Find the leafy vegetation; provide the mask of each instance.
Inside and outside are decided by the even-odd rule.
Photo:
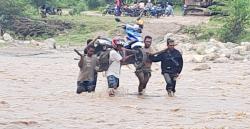
[[[225,23],[219,32],[220,34],[220,39],[225,42],[235,42],[239,41],[246,31],[247,24],[249,24],[250,16],[249,11],[250,13],[250,0],[232,0],[228,6],[230,8],[229,11],[230,14],[229,17],[226,17],[226,21]]]
[[[249,25],[250,17],[250,0],[215,0],[213,1],[221,4],[225,4],[225,6],[218,6],[216,5],[209,7],[211,10],[219,12],[227,12],[229,16],[216,16],[210,19],[209,23],[197,26],[193,26],[185,28],[184,32],[190,34],[195,38],[199,40],[206,40],[212,38],[216,38],[222,41],[227,42],[231,42],[250,41],[250,23]],[[45,4],[55,7],[65,8],[73,10],[73,14],[78,14],[82,11],[96,9],[106,6],[106,4],[113,4],[114,0],[0,0],[0,26],[4,27],[9,26],[13,24],[10,20],[14,17],[27,17],[36,20],[41,20],[38,14],[38,7]],[[73,29],[67,30],[65,32],[58,35],[54,38],[59,42],[64,44],[66,43],[77,44],[81,43],[87,39],[95,36],[98,31],[103,30],[103,34],[109,35],[116,32],[116,24],[112,17],[95,17],[76,15],[74,16],[51,16],[47,19],[52,20],[59,20],[73,23]],[[181,15],[181,8],[182,0],[171,0],[175,5],[175,14]],[[152,0],[153,3],[160,2],[160,1],[165,2],[170,0]],[[134,0],[124,0],[125,3],[130,3],[134,2]],[[37,39],[42,39],[47,37],[43,35],[39,37],[34,37]]]
[[[223,42],[235,42],[235,43],[243,41],[248,41],[250,40],[249,36],[250,36],[250,7],[250,0],[236,0],[228,1],[224,0],[224,2],[225,6],[223,6],[213,9],[216,10],[217,8],[217,11],[227,10],[228,14],[228,16],[215,16],[210,19],[209,23],[198,26],[194,26],[188,27],[183,32],[187,33],[194,36],[193,37],[199,40],[207,40],[211,38],[215,38]]]

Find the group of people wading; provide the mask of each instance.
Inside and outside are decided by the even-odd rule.
[[[182,70],[183,66],[183,59],[181,53],[175,48],[176,44],[173,39],[167,39],[166,44],[166,49],[159,52],[155,52],[151,45],[152,43],[152,36],[144,36],[144,42],[145,46],[143,49],[147,54],[147,58],[144,62],[142,67],[136,69],[135,73],[139,80],[138,93],[140,95],[144,95],[147,84],[151,76],[151,68],[152,62],[161,62],[161,74],[163,75],[166,82],[166,89],[168,96],[173,97],[176,90],[176,80],[180,74]],[[80,69],[79,75],[77,81],[77,94],[84,92],[94,92],[96,87],[97,78],[97,74],[96,67],[98,63],[100,63],[95,53],[95,49],[94,42],[101,37],[97,37],[95,40],[90,39],[86,42],[88,44],[84,51],[84,54],[82,54],[78,65]],[[119,86],[120,74],[122,64],[126,64],[126,61],[134,55],[124,56],[123,57],[121,53],[126,49],[122,46],[124,45],[116,39],[112,39],[112,48],[109,54],[109,66],[106,72],[105,71],[106,75],[108,84],[108,93],[110,97],[114,97]]]

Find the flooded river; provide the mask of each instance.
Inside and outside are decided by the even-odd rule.
[[[160,72],[160,68],[159,64],[154,64],[152,76],[147,87],[146,95],[142,96],[136,96],[138,82],[132,66],[130,68],[126,66],[122,67],[121,80],[118,96],[111,98],[106,94],[107,86],[107,81],[103,73],[98,74],[98,81],[96,93],[76,95],[76,80],[78,73],[77,60],[74,60],[75,54],[73,51],[53,51],[45,52],[41,50],[26,51],[20,52],[13,50],[10,52],[4,50],[0,50],[0,129],[250,129],[250,62],[237,62],[224,64],[222,63],[218,64],[208,63],[212,68],[204,71],[193,71],[192,69],[200,64],[189,63],[185,63],[183,71],[177,83],[177,92],[175,97],[171,98],[167,96],[165,89],[165,82]]]

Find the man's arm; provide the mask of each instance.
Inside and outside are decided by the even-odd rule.
[[[87,45],[85,49],[94,44],[97,40],[101,38],[101,36],[98,36],[88,44]]]
[[[178,50],[178,56],[177,60],[179,64],[177,72],[180,74],[182,70],[183,66],[183,58],[180,52]]]
[[[81,56],[80,61],[78,63],[78,67],[81,68],[83,67],[83,56]]]
[[[134,56],[135,55],[128,55],[130,56],[126,56],[124,57],[120,60],[121,64],[126,64],[126,61],[130,59],[130,58]]]
[[[100,36],[97,37],[92,41],[88,44],[87,45],[84,50],[84,54],[88,53],[87,52],[87,48],[93,44],[98,40],[96,39],[100,39]]]
[[[78,50],[74,49],[74,50],[80,57],[80,62],[79,60],[78,65],[81,69],[82,68],[83,62],[83,56]]]
[[[153,62],[157,62],[162,61],[162,54],[157,54],[159,55],[149,55],[149,59]]]
[[[126,62],[129,58],[133,56],[134,55],[131,55],[123,57],[119,54],[113,51],[110,51],[110,57],[112,61],[115,61],[123,63],[122,64]]]
[[[97,36],[94,40],[89,43],[89,44],[93,44],[94,43],[99,39],[101,38],[101,36]]]
[[[74,50],[81,58],[83,56],[78,50],[74,49]]]

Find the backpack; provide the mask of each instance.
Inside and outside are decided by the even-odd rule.
[[[99,63],[97,65],[96,71],[99,72],[107,71],[110,65],[111,64],[109,60],[110,56],[110,51],[112,50],[105,50],[107,51],[103,51],[98,55],[98,59]]]

